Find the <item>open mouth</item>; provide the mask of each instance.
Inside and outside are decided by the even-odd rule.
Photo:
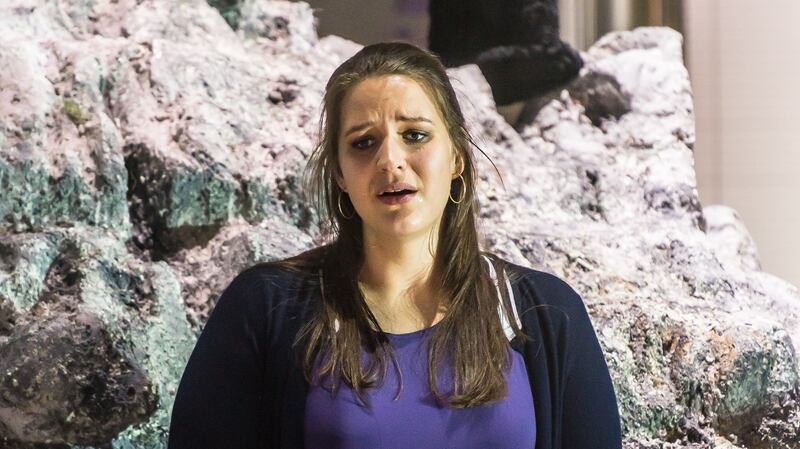
[[[407,202],[418,192],[410,190],[402,190],[395,192],[388,192],[378,195],[378,197],[383,203],[388,204],[397,204]]]
[[[378,196],[382,197],[400,196],[417,192],[414,191],[405,189],[407,190],[402,190],[395,192],[386,192]]]

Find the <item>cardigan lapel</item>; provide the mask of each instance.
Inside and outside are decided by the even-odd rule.
[[[281,401],[281,414],[278,418],[279,425],[272,439],[275,448],[283,448],[302,449],[304,445],[304,432],[305,402],[309,387],[303,372],[303,362],[302,355],[306,341],[301,341],[296,348],[292,348],[292,344],[301,327],[310,320],[313,309],[313,301],[319,300],[320,296],[319,285],[310,277],[303,277],[296,287],[298,291],[297,298],[308,298],[309,300],[294,304],[290,309],[286,330],[283,334],[285,339],[281,347],[289,348],[289,354],[284,371],[286,375],[283,391],[277,394]]]

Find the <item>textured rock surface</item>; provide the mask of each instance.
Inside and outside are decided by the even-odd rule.
[[[178,379],[194,342],[194,336],[187,321],[178,278],[165,262],[144,262],[130,254],[117,234],[99,228],[77,224],[40,231],[3,235],[0,239],[0,257],[4,261],[0,279],[0,303],[5,311],[0,343],[0,447],[22,442],[32,444],[13,447],[34,447],[33,443],[95,444],[101,446],[115,439],[142,447],[160,447]]]
[[[300,190],[299,176],[314,142],[323,86],[333,68],[361,46],[333,36],[317,40],[311,10],[305,4],[274,1],[237,2],[235,31],[217,10],[200,1],[111,0],[79,1],[10,0],[0,4],[0,409],[0,447],[162,448],[175,388],[197,334],[222,289],[239,270],[255,262],[292,255],[319,243],[315,213]],[[585,53],[581,79],[512,128],[498,115],[487,83],[475,65],[449,70],[477,142],[500,170],[503,184],[479,151],[481,219],[488,247],[512,261],[556,273],[580,291],[594,320],[617,389],[627,448],[787,448],[800,446],[800,416],[797,348],[800,341],[800,295],[797,288],[761,271],[755,244],[734,210],[699,204],[693,167],[694,119],[689,80],[681,59],[681,36],[668,29],[646,28],[608,35]]]

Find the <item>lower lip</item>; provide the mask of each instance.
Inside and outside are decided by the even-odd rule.
[[[417,192],[410,193],[399,196],[394,195],[384,196],[379,196],[379,200],[385,204],[393,205],[396,204],[400,204],[405,203],[411,200],[416,193]]]

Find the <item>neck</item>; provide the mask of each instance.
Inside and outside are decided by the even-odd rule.
[[[433,269],[437,241],[430,241],[434,234],[429,235],[407,236],[400,238],[364,232],[364,263],[359,275],[359,284],[370,306],[374,306],[382,310],[406,310],[412,313],[417,312],[423,315],[427,315],[438,308]]]

